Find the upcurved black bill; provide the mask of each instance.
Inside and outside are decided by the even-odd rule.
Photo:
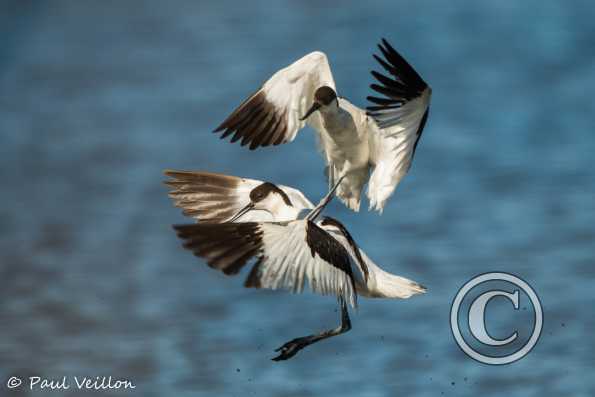
[[[321,104],[317,102],[314,102],[310,108],[302,118],[300,118],[301,121],[305,120],[313,113],[318,110],[321,106]]]
[[[226,222],[233,222],[239,218],[246,213],[253,209],[254,205],[252,202],[251,202],[243,208],[236,214],[230,219]]]

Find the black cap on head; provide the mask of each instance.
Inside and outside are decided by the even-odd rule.
[[[315,101],[318,102],[323,105],[328,105],[334,100],[338,97],[337,96],[334,90],[330,87],[326,86],[323,86],[318,88],[315,92],[314,97]]]
[[[292,204],[289,198],[285,192],[272,183],[268,182],[265,182],[253,189],[249,194],[251,202],[256,203],[266,198],[271,192],[275,192],[281,195],[286,204],[291,206]]]
[[[335,91],[330,87],[326,86],[322,86],[315,91],[314,98],[312,105],[303,117],[300,118],[300,120],[305,120],[313,113],[319,110],[323,106],[327,106],[333,102],[337,97]]]

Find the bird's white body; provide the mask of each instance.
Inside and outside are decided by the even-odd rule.
[[[315,292],[326,293],[343,291],[346,301],[355,304],[355,292],[362,296],[372,298],[407,298],[415,294],[423,293],[425,289],[415,282],[385,271],[368,257],[366,253],[357,246],[344,226],[334,219],[326,218],[314,221],[316,225],[327,233],[345,249],[350,257],[350,266],[354,279],[356,291],[351,291],[346,274],[320,261],[303,261],[310,256],[308,245],[304,244],[308,219],[301,216],[306,211],[310,214],[322,205],[316,207],[298,189],[276,184],[274,189],[269,189],[266,195],[251,203],[252,190],[264,185],[273,185],[258,180],[205,172],[166,171],[167,175],[175,179],[167,183],[176,189],[169,193],[177,205],[186,211],[198,208],[203,210],[200,214],[195,216],[200,222],[215,223],[226,223],[231,219],[236,223],[256,222],[262,224],[264,255],[269,258],[287,258],[288,254],[293,259],[279,260],[273,265],[269,265],[261,277],[263,285],[274,289],[283,287],[301,293],[306,278]],[[249,211],[238,217],[226,215],[222,217],[217,217],[218,213],[205,212],[204,209],[232,209],[237,212],[241,212],[243,207],[251,207]],[[327,280],[327,284],[333,286],[331,290],[323,288],[320,283],[312,285],[313,280]],[[286,195],[285,200],[281,192]],[[304,269],[299,271],[300,265]]]
[[[337,190],[337,196],[351,209],[359,211],[362,189],[368,181],[367,194],[371,208],[382,212],[386,202],[410,168],[416,146],[427,119],[431,90],[407,62],[384,40],[384,47],[378,46],[388,61],[375,57],[393,77],[389,78],[373,72],[383,86],[373,84],[371,88],[387,97],[383,98],[367,97],[371,102],[381,106],[372,106],[364,110],[339,97],[312,112],[308,111],[316,101],[315,94],[320,87],[327,87],[336,92],[335,83],[327,57],[323,52],[316,51],[306,55],[287,67],[278,71],[253,95],[245,101],[217,128],[216,132],[224,131],[222,138],[234,133],[232,143],[242,138],[241,145],[250,144],[250,149],[293,141],[299,131],[307,124],[316,131],[326,162],[330,187],[340,175],[346,176]]]
[[[359,210],[360,202],[360,195],[364,185],[368,179],[370,167],[370,151],[369,142],[371,125],[364,111],[353,105],[345,99],[338,97],[337,106],[322,107],[320,111],[323,130],[320,134],[320,140],[327,157],[329,180],[329,185],[332,186],[339,175],[345,175],[345,179],[337,189],[337,195],[352,209]]]

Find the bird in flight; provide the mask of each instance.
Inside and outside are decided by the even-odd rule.
[[[290,187],[257,180],[202,171],[189,171],[165,170],[164,174],[171,178],[164,183],[171,188],[169,196],[174,201],[174,205],[182,209],[184,215],[194,218],[198,221],[211,223],[259,221],[281,222],[295,220],[303,211],[312,210],[315,206],[298,190]]]
[[[307,124],[315,130],[325,160],[330,189],[337,181],[340,174],[345,177],[335,193],[350,210],[359,211],[363,186],[368,183],[367,195],[369,202],[369,208],[382,212],[387,200],[409,170],[420,138],[428,117],[431,89],[415,70],[384,38],[378,47],[383,57],[374,54],[374,58],[390,76],[375,71],[371,72],[379,84],[371,84],[371,88],[382,97],[368,96],[369,105],[365,110],[357,107],[344,98],[338,96],[330,66],[326,55],[319,51],[312,52],[276,73],[232,112],[215,130],[222,139],[231,136],[231,142],[238,141],[252,149],[294,141],[298,132]]]
[[[277,361],[289,359],[306,346],[351,330],[348,306],[357,307],[357,295],[373,298],[406,298],[427,291],[420,284],[385,271],[375,264],[357,244],[345,226],[331,217],[320,217],[320,213],[332,198],[342,179],[338,179],[332,190],[315,206],[298,190],[284,186],[255,180],[205,172],[165,171],[171,179],[166,182],[173,190],[169,193],[176,205],[198,220],[196,224],[174,225],[177,234],[184,242],[184,247],[205,260],[209,266],[228,275],[236,275],[249,262],[255,262],[243,285],[254,288],[284,289],[301,294],[307,282],[314,293],[337,296],[341,312],[341,324],[333,329],[293,339],[275,350],[280,353],[272,360]],[[305,217],[299,215],[307,209]]]

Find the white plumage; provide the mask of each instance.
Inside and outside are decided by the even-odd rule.
[[[233,221],[237,223],[257,222],[253,231],[262,241],[259,251],[263,260],[258,263],[251,275],[258,276],[259,287],[274,289],[285,289],[299,293],[303,291],[306,281],[314,293],[339,295],[354,307],[356,303],[356,294],[372,298],[406,298],[425,291],[423,287],[408,279],[386,272],[370,259],[364,251],[360,249],[346,228],[337,220],[327,217],[317,220],[313,213],[318,213],[330,198],[330,193],[315,207],[298,189],[252,179],[212,173],[168,170],[165,174],[174,179],[166,182],[175,190],[169,194],[187,214],[190,209],[218,208],[215,200],[219,200],[223,209],[233,208],[233,212],[225,212],[225,216],[218,218],[210,216],[213,212],[188,213],[201,222],[220,223],[233,219],[237,213],[243,213]],[[344,250],[348,257],[346,266],[342,269],[331,264],[312,252],[307,240],[307,227],[319,229],[314,231],[318,240],[325,240],[329,244],[336,243],[335,251]],[[288,193],[289,204],[280,196],[279,189]],[[230,192],[234,194],[215,194],[215,192]],[[304,214],[304,218],[300,219],[300,213]],[[224,234],[218,238],[229,237]],[[264,195],[254,194],[261,191]],[[305,215],[305,209],[311,210]]]
[[[380,65],[393,77],[387,77],[377,72],[371,72],[380,84],[372,84],[371,88],[384,97],[367,97],[371,104],[366,111],[337,96],[335,84],[327,57],[324,53],[318,51],[308,54],[287,67],[276,72],[262,87],[239,106],[214,132],[222,132],[221,139],[232,135],[231,142],[241,140],[242,145],[249,145],[251,149],[293,141],[306,122],[316,131],[327,167],[330,186],[334,185],[339,175],[346,176],[337,190],[337,196],[350,208],[359,211],[362,187],[369,181],[367,194],[371,209],[382,211],[386,202],[410,168],[415,150],[428,116],[431,90],[417,73],[384,39],[379,48],[386,60],[374,55]]]
[[[184,196],[182,201],[174,194],[177,206],[192,208],[202,208],[213,199],[207,194],[200,194],[201,190],[217,191],[216,181],[225,184],[227,190],[250,183],[253,190],[243,190],[244,196],[233,199],[247,204],[228,220],[228,214],[221,218],[211,217],[204,223],[199,215],[199,223],[174,226],[185,247],[206,260],[209,266],[230,275],[236,274],[251,260],[256,260],[245,282],[245,287],[284,289],[301,294],[307,282],[313,292],[325,295],[337,295],[341,311],[341,325],[334,329],[294,339],[277,349],[281,353],[272,360],[285,360],[294,356],[298,351],[315,342],[347,332],[351,327],[347,306],[357,307],[357,296],[393,298],[407,298],[415,294],[424,293],[426,288],[410,280],[388,273],[375,264],[357,245],[347,229],[337,220],[327,217],[317,220],[321,212],[332,198],[343,179],[342,176],[325,197],[303,218],[298,218],[298,212],[293,212],[296,218],[279,220],[278,216],[290,215],[293,203],[285,191],[292,191],[294,197],[306,203],[310,202],[299,191],[285,186],[283,190],[271,183],[217,174],[198,173],[195,177],[189,172],[168,171],[167,175],[176,179],[167,183],[179,191],[192,192],[193,196]],[[259,213],[250,221],[241,221],[250,212]]]
[[[176,206],[182,208],[184,214],[203,222],[221,223],[229,220],[243,209],[248,207],[251,201],[250,192],[265,183],[262,181],[203,171],[191,171],[165,170],[164,174],[172,179],[164,182],[173,189],[168,193]],[[301,211],[315,208],[313,204],[298,190],[284,185],[272,185],[281,191],[269,194],[254,207],[239,216],[236,221],[285,221],[297,219]],[[287,205],[285,200],[289,200],[292,205]],[[285,194],[285,199],[281,193]]]
[[[352,268],[347,272],[326,261],[319,255],[313,254],[311,247],[307,243],[308,220],[297,220],[284,225],[272,223],[264,223],[260,226],[263,233],[263,248],[262,253],[264,260],[260,265],[259,274],[260,286],[264,288],[289,290],[295,293],[301,293],[307,281],[312,291],[322,295],[333,295],[340,296],[352,306],[356,307],[356,293],[353,282],[352,273]],[[347,265],[351,267],[351,261],[346,261]]]

